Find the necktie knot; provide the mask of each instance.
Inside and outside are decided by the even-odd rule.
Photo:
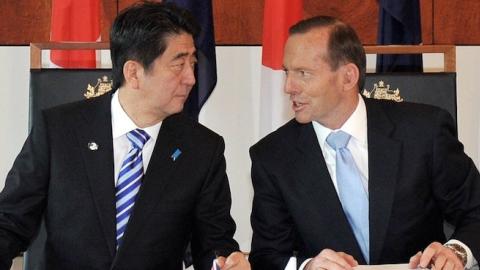
[[[139,150],[143,149],[143,148],[145,144],[150,138],[150,137],[148,134],[148,133],[141,129],[134,129],[127,133],[127,137],[128,139],[131,143],[133,147],[139,149]]]
[[[340,130],[339,131],[333,132],[328,135],[326,139],[327,143],[334,149],[337,150],[346,147],[351,137],[349,134]]]

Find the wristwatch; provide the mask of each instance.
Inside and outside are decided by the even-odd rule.
[[[452,250],[462,263],[464,268],[467,262],[467,253],[464,247],[456,243],[448,243],[444,245],[444,246]]]

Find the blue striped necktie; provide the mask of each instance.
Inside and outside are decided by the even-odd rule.
[[[361,182],[361,178],[360,173],[357,167],[350,150],[346,147],[351,137],[352,136],[342,131],[337,131],[329,134],[326,140],[329,145],[336,151],[336,176],[339,196],[343,209],[353,231],[356,239],[359,245],[366,262],[369,263],[369,208],[368,195]]]
[[[131,144],[131,147],[122,164],[119,174],[116,186],[116,231],[117,249],[121,245],[125,230],[126,230],[127,224],[133,209],[134,203],[140,188],[144,172],[142,156],[142,150],[146,142],[149,140],[150,136],[144,131],[140,129],[135,129],[126,134],[127,137]]]

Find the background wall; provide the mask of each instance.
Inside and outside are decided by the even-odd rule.
[[[249,219],[253,194],[250,179],[250,161],[247,149],[259,139],[259,111],[261,46],[217,46],[218,79],[217,87],[205,105],[200,115],[200,121],[224,137],[226,144],[227,171],[229,176],[233,199],[232,214],[238,225],[236,236],[243,250],[249,250],[251,234]],[[0,115],[0,188],[2,188],[6,176],[27,135],[29,64],[29,49],[24,46],[0,46]],[[480,58],[480,46],[464,46],[457,48],[457,90],[459,138],[464,143],[467,154],[471,156],[478,167],[480,163],[480,91],[477,90]],[[442,65],[443,57],[436,54],[424,56],[426,69],[435,69]],[[367,65],[370,70],[374,68],[375,56],[367,56]]]
[[[420,0],[422,24],[422,35],[424,44],[463,44],[476,45],[480,44],[480,28],[475,26],[480,25],[480,0]],[[44,42],[49,40],[50,19],[51,11],[51,0],[0,0],[0,45],[26,45],[32,42]],[[263,7],[264,0],[212,0],[213,5],[216,41],[217,45],[257,45],[261,44]],[[345,0],[339,1],[317,0],[304,0],[304,13],[305,17],[321,14],[336,16],[350,24],[355,28],[364,44],[376,44],[376,39],[378,16],[378,0]],[[101,0],[102,18],[102,40],[107,41],[109,28],[116,14],[121,10],[138,0]],[[468,29],[468,31],[458,31],[458,29]]]

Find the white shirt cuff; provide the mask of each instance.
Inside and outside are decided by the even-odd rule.
[[[457,244],[463,247],[465,250],[467,254],[467,261],[465,267],[465,269],[470,269],[475,266],[478,266],[478,261],[474,257],[469,247],[462,242],[458,240],[454,239],[450,239],[446,244]]]
[[[296,270],[297,262],[296,257],[290,257],[289,261],[288,261],[287,265],[284,270]],[[303,270],[308,262],[312,259],[310,258],[306,260],[305,260],[298,269],[299,270]]]
[[[312,258],[308,258],[310,259],[305,260],[300,266],[298,270],[303,270],[308,263],[309,262],[313,259]]]

